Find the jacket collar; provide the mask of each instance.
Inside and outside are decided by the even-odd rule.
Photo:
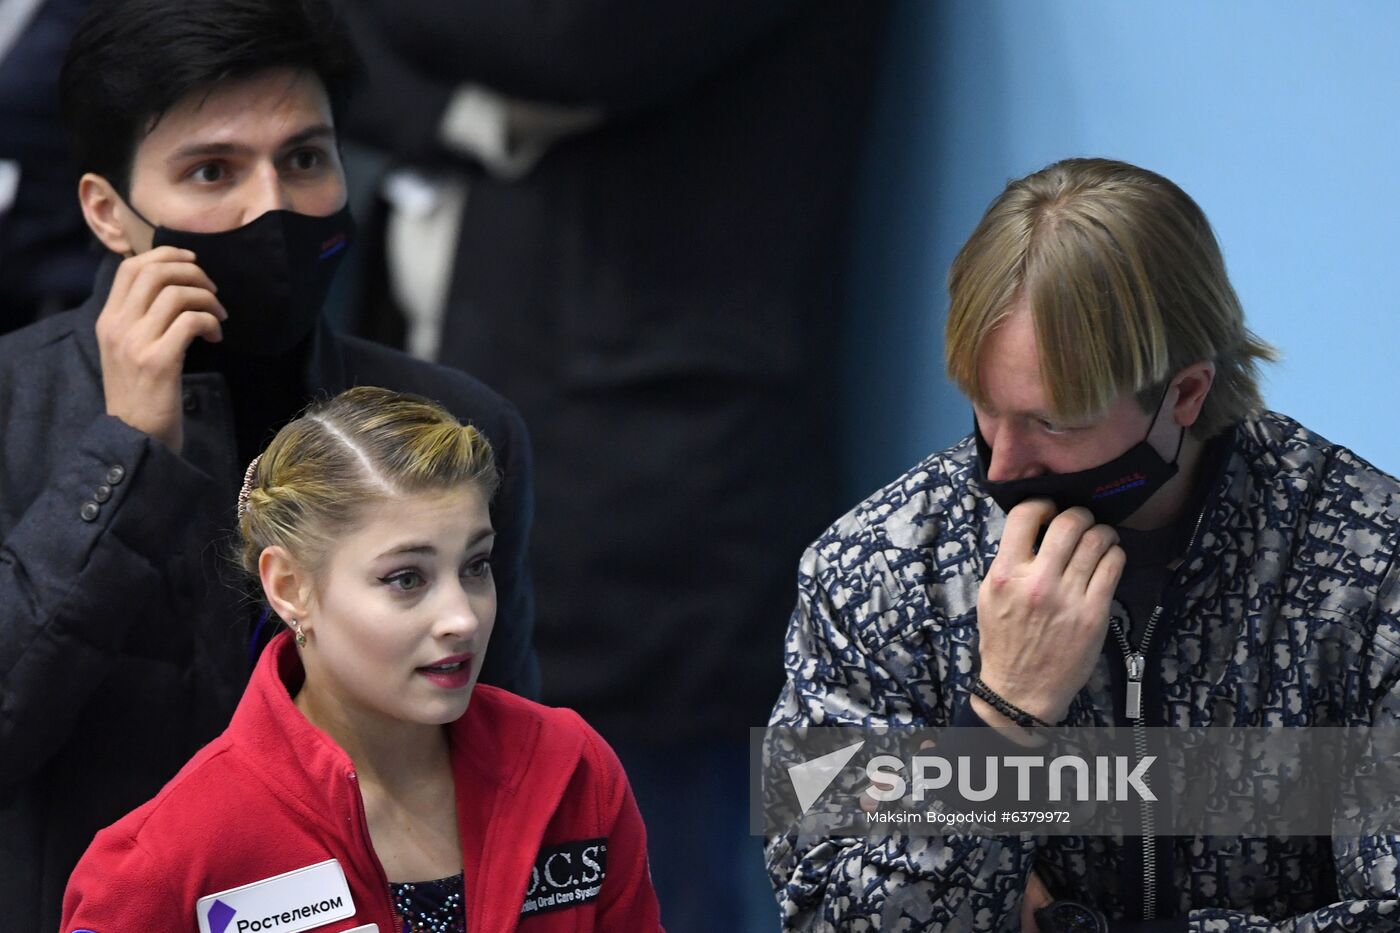
[[[540,710],[497,689],[478,684],[466,713],[449,728],[464,873],[471,892],[468,929],[512,929],[517,921],[536,855],[586,753],[583,731],[564,725],[565,713]],[[308,824],[325,826],[330,835],[343,837],[347,820],[363,811],[352,760],[328,735],[310,724],[292,700],[304,679],[304,671],[288,631],[274,637],[261,656],[226,734],[234,746],[253,759],[279,799],[297,810]]]
[[[323,314],[318,316],[303,370],[304,386],[311,392],[325,392],[332,396],[350,387],[343,340],[331,329]],[[77,340],[83,356],[94,374],[101,373],[100,354],[95,329],[96,323],[110,293],[122,257],[114,253],[108,253],[99,266],[94,279],[93,291],[77,310]]]
[[[1204,458],[1211,471],[1200,475],[1197,480],[1207,491],[1204,496],[1189,497],[1197,513],[1192,518],[1193,524],[1185,544],[1187,548],[1180,571],[1189,586],[1199,585],[1214,576],[1221,569],[1221,562],[1215,558],[1225,546],[1228,536],[1222,533],[1240,522],[1249,483],[1248,453],[1244,450],[1246,439],[1245,423],[1238,422],[1206,443],[1210,445],[1223,445],[1224,450],[1217,449]]]
[[[274,764],[260,769],[284,803],[293,804],[315,822],[325,822],[331,813],[353,813],[360,804],[353,778],[354,767],[350,758],[328,735],[315,727],[295,706],[292,698],[304,680],[304,671],[287,630],[276,635],[262,653],[228,729],[228,736],[255,761]]]
[[[95,331],[96,322],[111,290],[117,267],[122,259],[115,254],[108,253],[97,268],[92,292],[76,311],[76,331],[74,335],[83,358],[95,376],[99,378],[101,373],[100,354]]]

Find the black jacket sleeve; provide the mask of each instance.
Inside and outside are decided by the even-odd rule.
[[[192,520],[197,503],[211,494],[211,480],[158,442],[110,416],[100,415],[64,451],[56,452],[44,487],[11,527],[0,528],[0,793],[34,775],[68,739],[77,718],[123,650],[134,626],[178,624],[179,616],[169,574],[170,563],[198,557],[204,545]],[[3,476],[16,485],[21,451],[6,443]],[[31,451],[33,461],[45,462],[39,451]],[[16,434],[26,434],[22,425],[12,424]]]

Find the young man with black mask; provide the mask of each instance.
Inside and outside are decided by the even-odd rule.
[[[492,563],[499,603],[497,627],[482,679],[528,696],[536,693],[538,676],[531,644],[532,601],[525,554],[532,507],[530,454],[524,425],[513,407],[469,376],[333,333],[318,312],[353,231],[336,140],[337,111],[350,70],[350,54],[333,11],[318,0],[106,0],[95,4],[72,43],[61,80],[66,115],[81,170],[77,193],[89,227],[109,253],[86,304],[0,339],[0,800],[0,911],[6,930],[53,930],[66,877],[95,832],[152,795],[194,751],[222,730],[242,690],[267,617],[229,581],[227,545],[244,468],[268,438],[315,396],[370,383],[431,397],[484,431],[496,450],[504,482],[491,510],[498,535]]]
[[[973,403],[971,436],[932,456],[835,523],[806,553],[786,646],[787,682],[773,713],[772,725],[998,726],[1029,744],[1026,725],[1119,726],[1136,736],[1148,727],[1393,727],[1400,724],[1400,482],[1261,403],[1256,368],[1275,353],[1248,330],[1206,215],[1178,186],[1157,174],[1119,162],[1075,158],[1015,181],[994,201],[950,268],[946,353],[949,375]],[[1130,837],[1013,834],[828,838],[792,832],[769,839],[768,862],[788,930],[1157,931],[1393,930],[1400,911],[1395,885],[1400,835],[1262,837],[1169,835],[1154,831],[1163,808]]]

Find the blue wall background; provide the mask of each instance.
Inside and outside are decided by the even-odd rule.
[[[942,375],[946,267],[986,206],[1008,181],[1070,154],[1123,158],[1168,175],[1196,199],[1211,218],[1252,328],[1282,351],[1285,359],[1267,372],[1265,402],[1393,473],[1400,472],[1400,389],[1396,275],[1400,262],[1400,71],[1400,2],[1358,0],[1344,4],[1260,0],[1144,2],[1097,0],[899,0],[884,67],[856,228],[846,421],[853,502],[970,429],[970,409]]]

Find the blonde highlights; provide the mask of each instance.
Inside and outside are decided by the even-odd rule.
[[[1192,432],[1203,439],[1262,408],[1256,364],[1278,358],[1275,350],[1248,330],[1215,237],[1203,212],[1180,188],[1162,176],[1125,163],[1099,159],[1069,159],[1011,183],[992,204],[952,264],[948,281],[950,305],[945,337],[946,366],[951,379],[973,402],[983,401],[978,369],[983,345],[1020,296],[1027,299],[1037,339],[1042,378],[1055,413],[1068,421],[1090,421],[1102,416],[1120,393],[1132,391],[1146,408],[1155,402],[1167,379],[1184,367],[1203,360],[1216,363],[1216,377]]]
[[[488,501],[500,485],[492,448],[479,430],[460,422],[438,404],[420,397],[374,387],[356,387],[308,408],[300,417],[283,427],[257,461],[238,524],[241,539],[240,562],[246,572],[257,576],[259,556],[266,547],[279,545],[312,572],[320,568],[332,539],[354,525],[364,504],[419,492],[445,491],[467,484],[476,486]]]

